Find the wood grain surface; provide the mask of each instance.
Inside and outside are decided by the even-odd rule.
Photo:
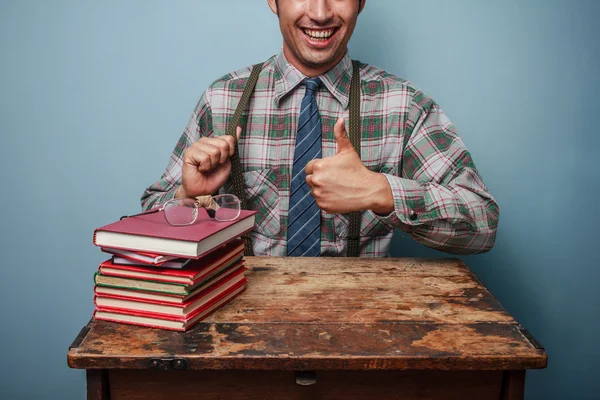
[[[248,288],[245,293],[185,333],[91,320],[84,338],[78,338],[68,353],[68,364],[74,368],[149,368],[153,358],[185,359],[187,369],[302,370],[396,370],[419,369],[460,370],[519,370],[546,367],[546,352],[535,342],[461,261],[456,259],[405,259],[247,257]]]

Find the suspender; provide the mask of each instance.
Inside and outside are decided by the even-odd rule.
[[[232,168],[230,176],[234,194],[240,199],[242,209],[247,209],[247,200],[244,188],[243,171],[240,160],[238,142],[236,132],[242,114],[245,109],[257,82],[259,74],[263,65],[262,63],[253,66],[253,68],[235,112],[230,122],[226,133],[234,137],[235,147],[235,151],[231,159]],[[250,234],[248,233],[242,236],[245,242],[245,255],[250,256],[254,256]]]
[[[235,152],[231,159],[232,167],[230,178],[234,194],[240,199],[242,208],[247,208],[247,200],[244,188],[243,171],[240,160],[239,155],[238,143],[236,135],[236,129],[239,124],[242,113],[246,110],[248,102],[256,85],[263,63],[254,65],[250,76],[247,82],[235,112],[230,122],[226,133],[234,137],[235,141]],[[360,157],[361,151],[360,142],[361,137],[360,106],[360,61],[352,60],[353,74],[351,81],[349,108],[350,115],[349,124],[349,137],[352,144]],[[359,257],[359,252],[360,238],[359,233],[361,212],[358,211],[347,214],[349,221],[348,248],[347,256],[351,257]],[[250,234],[245,234],[243,238],[246,244],[245,256],[252,256],[253,252]]]
[[[349,108],[350,117],[349,122],[349,134],[350,140],[359,157],[361,156],[361,131],[360,108],[360,62],[353,59],[353,75],[351,81]],[[349,221],[348,242],[348,246],[347,257],[358,257],[360,249],[360,238],[359,234],[360,226],[360,220],[361,214],[359,210],[348,214]]]

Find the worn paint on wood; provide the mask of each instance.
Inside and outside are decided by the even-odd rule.
[[[183,333],[97,321],[92,322],[88,333],[79,346],[69,350],[69,365],[76,368],[147,368],[152,357],[173,357],[185,359],[190,369],[270,369],[287,370],[310,369],[330,370],[351,369],[383,370],[402,369],[461,369],[514,370],[546,367],[546,355],[543,349],[537,348],[523,334],[518,324],[460,260],[315,258],[287,258],[247,257],[248,288],[245,293],[187,332]]]

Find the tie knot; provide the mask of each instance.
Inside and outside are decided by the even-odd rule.
[[[316,77],[314,78],[305,78],[304,81],[305,86],[308,91],[315,92],[321,84],[321,82],[320,78]]]

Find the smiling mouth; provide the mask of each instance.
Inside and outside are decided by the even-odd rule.
[[[338,28],[330,28],[332,29],[320,30],[303,29],[304,34],[309,38],[314,41],[322,41],[324,42],[328,40],[337,32]]]

